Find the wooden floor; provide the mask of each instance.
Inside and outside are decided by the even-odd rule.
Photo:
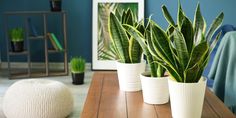
[[[171,113],[170,104],[158,105],[150,105],[143,102],[142,93],[141,91],[137,92],[124,92],[119,90],[118,80],[116,72],[96,72],[93,77],[92,81],[82,114],[81,113],[81,118],[171,118]],[[207,88],[202,115],[202,118],[236,118],[213,93]]]

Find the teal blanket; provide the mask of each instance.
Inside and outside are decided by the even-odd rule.
[[[234,31],[226,33],[221,42],[216,53],[211,69],[208,75],[208,78],[214,80],[213,89],[214,93],[225,103],[225,105],[229,107],[232,112],[234,112],[235,115],[236,113],[236,31]]]

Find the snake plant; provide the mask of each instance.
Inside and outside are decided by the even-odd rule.
[[[136,30],[136,28],[130,25],[124,24],[126,25],[123,25],[128,33],[137,40],[140,45],[141,46],[144,53],[146,57],[146,59],[150,68],[150,76],[153,77],[163,77],[165,72],[165,69],[159,64],[154,62],[158,61],[158,58],[157,58],[151,54],[150,50],[147,48],[151,48],[149,46],[149,44],[152,39],[151,39],[152,37],[150,32],[152,27],[150,26],[153,26],[149,24],[152,22],[150,22],[151,20],[149,19],[145,29],[146,29],[144,33],[143,34]]]
[[[111,39],[114,46],[115,50],[120,62],[123,63],[139,63],[141,60],[142,54],[142,50],[139,44],[133,37],[128,34],[123,26],[124,24],[128,24],[132,26],[135,26],[138,31],[143,32],[144,29],[143,28],[139,22],[138,24],[138,21],[136,17],[134,17],[132,10],[128,9],[128,10],[123,12],[120,19],[115,14],[111,12],[108,21],[108,28],[110,36]]]
[[[176,80],[177,82],[188,83],[192,83],[197,82],[200,80],[203,71],[208,62],[209,58],[211,52],[215,46],[221,34],[221,32],[217,34],[216,38],[212,39],[212,36],[214,33],[220,26],[223,20],[224,15],[222,12],[214,19],[207,32],[206,31],[206,23],[203,16],[201,14],[200,8],[200,4],[197,5],[195,13],[193,22],[186,16],[182,8],[180,3],[178,4],[177,24],[173,19],[167,9],[165,5],[162,6],[163,15],[169,24],[169,28],[165,31],[157,24],[151,20],[150,23],[150,36],[153,38],[147,38],[147,45],[148,49],[152,55],[156,58],[156,62],[164,67],[168,72],[172,79]],[[138,31],[134,29],[128,31],[132,33],[132,34],[139,38],[144,39],[145,37],[138,32]]]

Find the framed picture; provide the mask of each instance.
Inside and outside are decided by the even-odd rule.
[[[92,34],[92,40],[93,44],[92,45],[93,49],[92,50],[92,69],[95,70],[116,70],[116,65],[115,63],[117,58],[114,49],[113,44],[112,44],[108,30],[108,20],[110,12],[112,12],[116,14],[121,13],[127,9],[131,9],[133,12],[135,17],[139,20],[143,19],[144,17],[144,0],[93,0],[93,7]]]

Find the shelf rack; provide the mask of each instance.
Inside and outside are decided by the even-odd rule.
[[[66,23],[66,12],[64,11],[59,12],[43,11],[11,11],[9,12],[4,12],[4,23],[5,35],[7,51],[7,57],[8,65],[9,79],[18,78],[25,78],[40,77],[55,76],[68,75],[68,70],[67,49],[67,44]],[[25,38],[25,45],[26,43],[25,50],[22,52],[12,52],[10,49],[10,40],[8,36],[8,32],[9,26],[8,27],[9,16],[22,16],[24,20]],[[62,20],[62,24],[63,44],[64,51],[59,51],[53,50],[48,48],[48,40],[47,34],[48,24],[47,20],[48,16],[53,15],[53,14],[57,14],[61,16]],[[43,50],[45,55],[44,69],[36,70],[38,69],[32,69],[31,60],[31,50],[30,41],[32,41],[33,40],[43,40],[44,42],[44,48],[42,48],[42,52]],[[38,36],[30,36],[29,33],[29,28],[27,18],[30,16],[41,16],[43,19],[43,34]],[[28,66],[27,71],[21,72],[16,73],[15,71],[13,74],[12,70],[10,57],[11,58],[14,56],[26,56],[27,58],[27,64]],[[55,53],[63,53],[64,59],[64,66],[63,70],[58,70],[54,71],[49,69],[49,54],[53,54]]]

